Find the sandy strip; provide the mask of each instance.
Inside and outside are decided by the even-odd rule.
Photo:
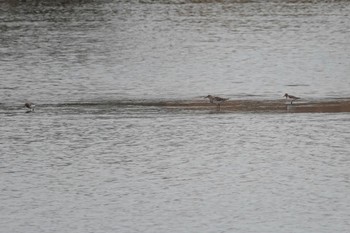
[[[331,100],[309,101],[304,102],[300,101],[301,102],[295,101],[292,106],[289,101],[281,100],[231,100],[224,102],[221,106],[221,112],[282,112],[309,113],[316,112],[314,113],[331,112],[350,112],[350,99],[335,99]],[[202,100],[194,100],[192,101],[170,101],[164,102],[160,104],[166,108],[176,109],[193,110],[210,110],[217,111],[216,105],[208,103],[208,101]]]

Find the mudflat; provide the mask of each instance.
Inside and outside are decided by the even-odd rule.
[[[350,98],[345,98],[343,99],[329,99],[306,101],[296,101],[291,104],[290,105],[290,101],[283,100],[228,100],[221,104],[220,112],[287,112],[304,113],[313,112],[317,113],[328,112],[350,112]],[[160,104],[166,108],[176,109],[199,110],[217,110],[216,105],[203,100],[184,100],[182,101],[165,101]]]

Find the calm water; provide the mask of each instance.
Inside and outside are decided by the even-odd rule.
[[[64,6],[41,5],[37,6],[24,5],[12,6],[0,3],[0,190],[0,232],[75,232],[145,232],[149,233],[178,232],[306,232],[349,232],[350,226],[350,113],[325,114],[251,113],[218,113],[214,111],[168,110],[157,106],[137,105],[132,103],[172,99],[191,100],[210,93],[232,98],[279,99],[286,92],[308,99],[349,97],[350,79],[350,3],[345,1],[306,3],[301,2],[193,3],[185,1],[177,2],[148,3],[113,1],[101,1],[97,3],[75,4]],[[26,114],[23,104],[26,99],[37,103],[36,113]]]

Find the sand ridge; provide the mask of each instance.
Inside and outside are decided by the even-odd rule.
[[[350,98],[346,98],[342,99],[337,99],[305,101],[296,101],[290,104],[290,102],[283,99],[279,100],[228,100],[221,104],[221,112],[289,112],[302,113],[313,112],[317,113],[328,112],[350,112]],[[216,105],[209,102],[205,100],[184,100],[182,101],[166,101],[161,104],[164,108],[191,110],[216,110]]]

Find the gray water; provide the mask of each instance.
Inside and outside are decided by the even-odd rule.
[[[350,119],[348,113],[231,113],[206,110],[196,111],[164,108],[150,104],[162,100],[192,100],[208,94],[216,94],[235,99],[279,99],[286,92],[308,99],[349,98],[350,78],[350,3],[346,1],[320,2],[287,1],[194,3],[189,1],[175,2],[100,1],[60,6],[49,4],[30,4],[8,5],[0,2],[0,185],[0,232],[132,232],[306,232],[349,232],[350,226],[350,144]],[[34,113],[26,114],[23,105],[26,100],[35,102],[37,106]]]

